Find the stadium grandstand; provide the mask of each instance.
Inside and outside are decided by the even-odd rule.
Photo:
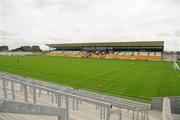
[[[9,47],[7,46],[0,46],[0,52],[9,51]]]
[[[162,60],[163,56],[164,46],[164,41],[151,41],[147,42],[112,42],[92,43],[78,43],[58,44],[47,44],[48,47],[53,50],[46,54],[46,55],[51,56],[60,56],[73,57],[92,58],[98,58],[117,59],[125,59],[144,60],[155,60],[157,61]]]

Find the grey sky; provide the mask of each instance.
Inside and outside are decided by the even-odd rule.
[[[178,20],[178,16],[180,16],[180,0],[0,0],[0,45],[9,45],[12,49],[21,45],[27,45],[38,44],[45,48],[44,44],[49,43],[61,43],[84,42],[121,41],[154,41],[165,40],[165,50],[180,50],[180,17]]]

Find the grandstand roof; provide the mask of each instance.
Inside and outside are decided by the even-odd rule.
[[[138,47],[136,46],[141,47],[163,47],[164,45],[164,41],[144,41],[142,42],[104,42],[88,43],[73,43],[57,44],[48,44],[46,45],[53,48],[66,47]]]

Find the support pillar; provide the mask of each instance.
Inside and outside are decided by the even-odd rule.
[[[24,85],[20,84],[20,92],[24,91],[23,90],[23,86]]]
[[[54,93],[52,91],[52,97],[51,95],[52,99],[51,97],[52,101],[52,105],[54,102]]]
[[[143,117],[144,113],[142,109],[141,114],[141,120],[143,120]]]
[[[96,105],[96,111],[97,109],[97,103]]]
[[[105,106],[103,106],[103,119],[105,120],[106,114],[105,116],[106,109],[105,111]]]
[[[39,99],[41,96],[41,89],[39,89]]]
[[[32,92],[32,87],[29,87],[29,90],[31,94]]]
[[[79,110],[79,100],[76,100],[76,110]]]
[[[75,101],[73,96],[72,101],[72,105],[74,111],[75,109]]]
[[[6,86],[8,86],[8,80],[6,80]]]
[[[104,119],[103,118],[103,109],[101,105],[100,107],[100,120]]]
[[[36,104],[36,89],[37,88],[33,87],[33,103]]]
[[[122,111],[120,111],[119,116],[119,120],[122,120]]]
[[[61,96],[59,95],[57,95],[57,101],[58,107],[61,107]]]
[[[110,120],[110,108],[109,107],[105,108],[107,109],[106,116],[106,120]]]
[[[68,96],[65,96],[66,104],[66,120],[69,120],[69,100]]]
[[[3,82],[3,88],[4,94],[4,98],[7,99],[7,91],[6,84],[6,80],[4,78],[2,82]]]
[[[24,85],[24,94],[25,102],[28,102],[28,92],[27,85]]]
[[[58,97],[56,93],[55,95],[55,99],[56,105],[58,102]]]
[[[137,114],[136,120],[140,119],[139,118],[139,111],[138,109]]]
[[[11,87],[12,95],[12,99],[15,100],[15,92],[14,87],[14,83],[15,82],[11,81]]]
[[[47,95],[49,95],[49,91],[47,91]]]
[[[135,111],[133,111],[132,120],[134,120],[135,116]]]

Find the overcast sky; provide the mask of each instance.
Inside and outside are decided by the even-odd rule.
[[[0,0],[0,45],[9,45],[11,49],[18,47],[22,45],[31,45],[36,44],[40,45],[44,49],[48,48],[43,44],[52,43],[62,43],[85,42],[100,42],[135,41],[165,41],[165,50],[180,50],[180,18],[178,20],[178,16],[180,17],[180,0]]]

